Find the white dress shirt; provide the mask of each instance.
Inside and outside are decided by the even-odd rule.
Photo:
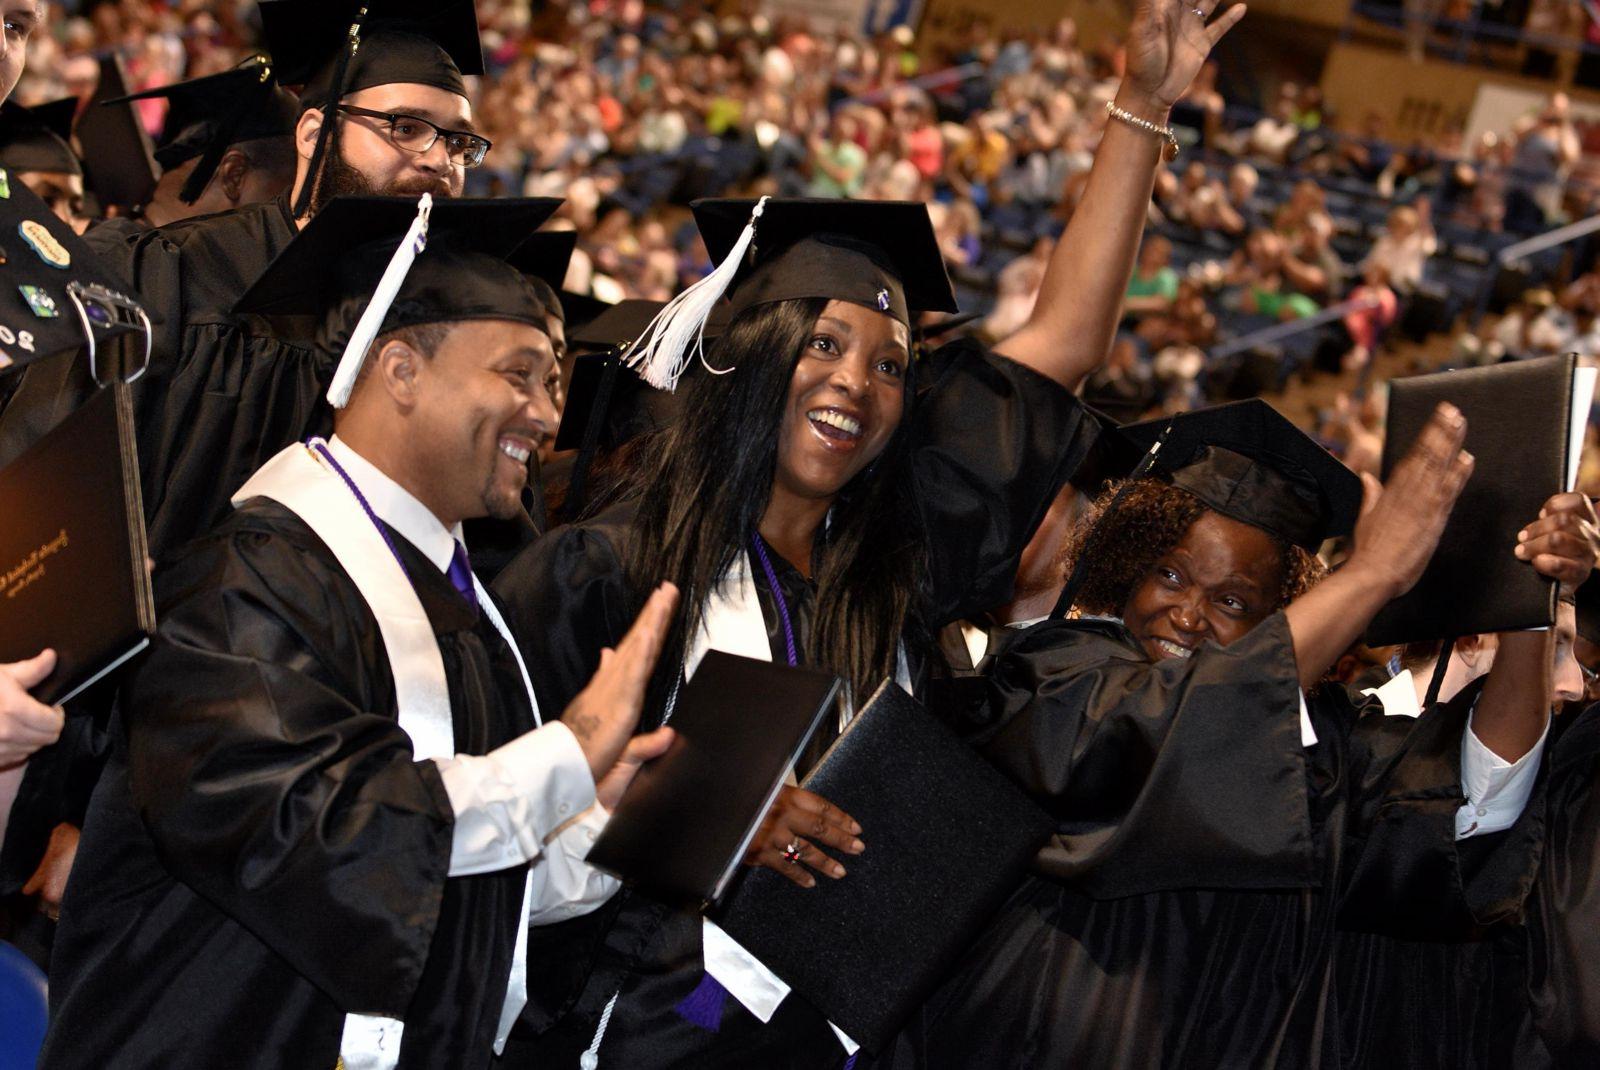
[[[547,923],[587,913],[615,893],[619,882],[582,862],[608,815],[595,801],[595,784],[585,757],[569,727],[551,721],[484,755],[460,755],[434,760],[455,814],[449,877],[494,872],[533,862],[530,921]],[[442,572],[448,571],[461,530],[449,530],[419,500],[335,436],[327,447],[362,492],[374,513],[415,547]],[[487,594],[478,586],[479,601],[487,602]]]
[[[1509,829],[1520,816],[1532,794],[1550,723],[1547,715],[1544,731],[1536,745],[1515,762],[1508,762],[1484,745],[1472,729],[1470,717],[1462,742],[1461,771],[1462,790],[1468,801],[1458,809],[1456,817],[1456,839]],[[1362,692],[1380,699],[1386,716],[1419,717],[1423,711],[1417,696],[1413,673],[1403,670],[1384,685]]]

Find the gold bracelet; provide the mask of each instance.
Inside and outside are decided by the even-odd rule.
[[[1106,101],[1106,111],[1109,116],[1135,128],[1155,135],[1165,140],[1167,144],[1163,151],[1170,149],[1167,159],[1175,159],[1181,149],[1171,126],[1162,126],[1137,116],[1119,107],[1112,101]]]

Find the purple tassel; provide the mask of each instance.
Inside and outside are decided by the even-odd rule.
[[[729,994],[720,983],[708,973],[704,973],[696,988],[675,1007],[676,1013],[690,1023],[713,1032],[719,1031],[723,1010]]]

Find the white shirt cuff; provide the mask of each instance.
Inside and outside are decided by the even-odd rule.
[[[1456,817],[1456,836],[1458,840],[1486,833],[1502,831],[1512,826],[1520,816],[1533,792],[1541,757],[1548,735],[1550,720],[1547,715],[1545,728],[1535,746],[1515,762],[1508,762],[1485,746],[1473,731],[1470,719],[1462,740],[1461,783],[1468,802],[1458,809]]]
[[[459,755],[435,760],[455,814],[449,877],[501,871],[530,861],[539,856],[550,834],[595,804],[595,786],[586,758],[569,728],[557,721],[525,734],[484,756]]]
[[[621,886],[619,879],[583,861],[611,815],[597,803],[561,829],[545,844],[544,852],[530,867],[531,899],[530,922],[535,925],[551,924],[589,913],[611,898]]]

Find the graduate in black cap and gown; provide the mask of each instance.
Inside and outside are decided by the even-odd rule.
[[[633,498],[585,523],[552,533],[507,568],[497,585],[521,622],[547,622],[526,650],[552,707],[582,679],[646,590],[669,577],[683,590],[684,605],[653,683],[653,718],[667,717],[672,693],[707,648],[834,671],[859,700],[890,678],[911,689],[925,676],[936,626],[1007,600],[1023,545],[1095,436],[1072,391],[1106,356],[1166,139],[1155,129],[1242,8],[1205,23],[1209,13],[1164,0],[1140,5],[1116,118],[1108,124],[1082,204],[1055,253],[1030,322],[991,351],[973,341],[956,341],[912,363],[911,332],[917,313],[957,311],[924,204],[808,200],[714,201],[696,204],[696,221],[718,268],[667,306],[628,355],[651,385],[670,386],[694,362],[703,370],[671,425],[652,443]],[[582,1056],[587,1066],[832,1066],[855,1049],[796,995],[771,1008],[739,985],[750,957],[702,918],[631,893],[588,920],[537,934],[530,957],[550,964],[504,1060],[511,1066],[544,1066]],[[871,848],[872,832],[816,795],[790,787],[767,815],[745,858],[806,886],[846,876],[851,855]],[[802,776],[842,727],[827,717],[796,770]],[[728,326],[713,343],[701,344],[702,327],[725,296]]]
[[[975,746],[1058,818],[1058,831],[1027,880],[883,1062],[899,1067],[1340,1067],[1344,1061],[1333,956],[1336,924],[1430,939],[1517,915],[1538,858],[1539,820],[1522,812],[1536,779],[1550,701],[1551,632],[1507,635],[1493,670],[1472,694],[1417,718],[1360,716],[1339,686],[1318,683],[1382,605],[1415,583],[1471,470],[1460,413],[1442,407],[1385,488],[1363,482],[1262,401],[1250,401],[1176,417],[1149,474],[1125,483],[1078,532],[1068,594],[1085,618],[1050,620],[1017,635],[996,658],[987,700],[964,724]],[[1584,519],[1564,514],[1535,522],[1530,560],[1543,574],[1573,579],[1593,564],[1564,540]],[[1354,527],[1355,551],[1340,570],[1327,577],[1312,551]],[[1155,440],[1167,420],[1128,430]]]
[[[168,103],[162,129],[153,151],[162,174],[150,199],[137,218],[123,216],[115,226],[138,229],[167,225],[184,219],[270,202],[288,191],[295,177],[297,159],[293,137],[300,108],[294,96],[278,85],[269,61],[257,55],[234,69],[104,101],[98,107],[125,105],[138,100],[159,99]]]
[[[298,166],[291,196],[135,234],[97,228],[86,237],[143,297],[158,324],[149,371],[133,387],[145,506],[152,554],[158,560],[225,514],[230,494],[280,447],[329,422],[321,397],[334,370],[326,353],[285,325],[271,330],[232,307],[316,210],[340,193],[459,195],[466,168],[481,163],[489,142],[474,134],[464,75],[482,72],[473,2],[264,0],[260,10],[280,81],[307,83],[295,132]],[[10,460],[77,407],[93,388],[80,361],[56,359],[29,368],[0,425],[0,465]],[[348,46],[361,11],[355,53]]]
[[[4,168],[8,181],[20,181],[42,199],[59,218],[81,234],[91,222],[86,214],[83,166],[71,145],[73,121],[78,107],[77,98],[65,98],[29,108],[8,100],[0,106],[0,168]]]
[[[469,516],[514,514],[531,454],[555,422],[548,391],[555,374],[541,303],[504,255],[548,214],[551,202],[343,199],[318,215],[246,297],[247,307],[267,315],[319,315],[330,351],[343,353],[329,393],[337,434],[287,446],[234,494],[235,511],[156,577],[162,628],[129,687],[116,747],[90,810],[52,964],[52,1024],[41,1066],[486,1067],[514,1021],[537,963],[525,959],[527,927],[587,909],[614,891],[615,881],[580,861],[633,770],[669,744],[671,731],[632,736],[675,596],[669,586],[651,595],[636,626],[557,721],[541,725],[541,709],[500,608],[472,576],[460,525]]]

